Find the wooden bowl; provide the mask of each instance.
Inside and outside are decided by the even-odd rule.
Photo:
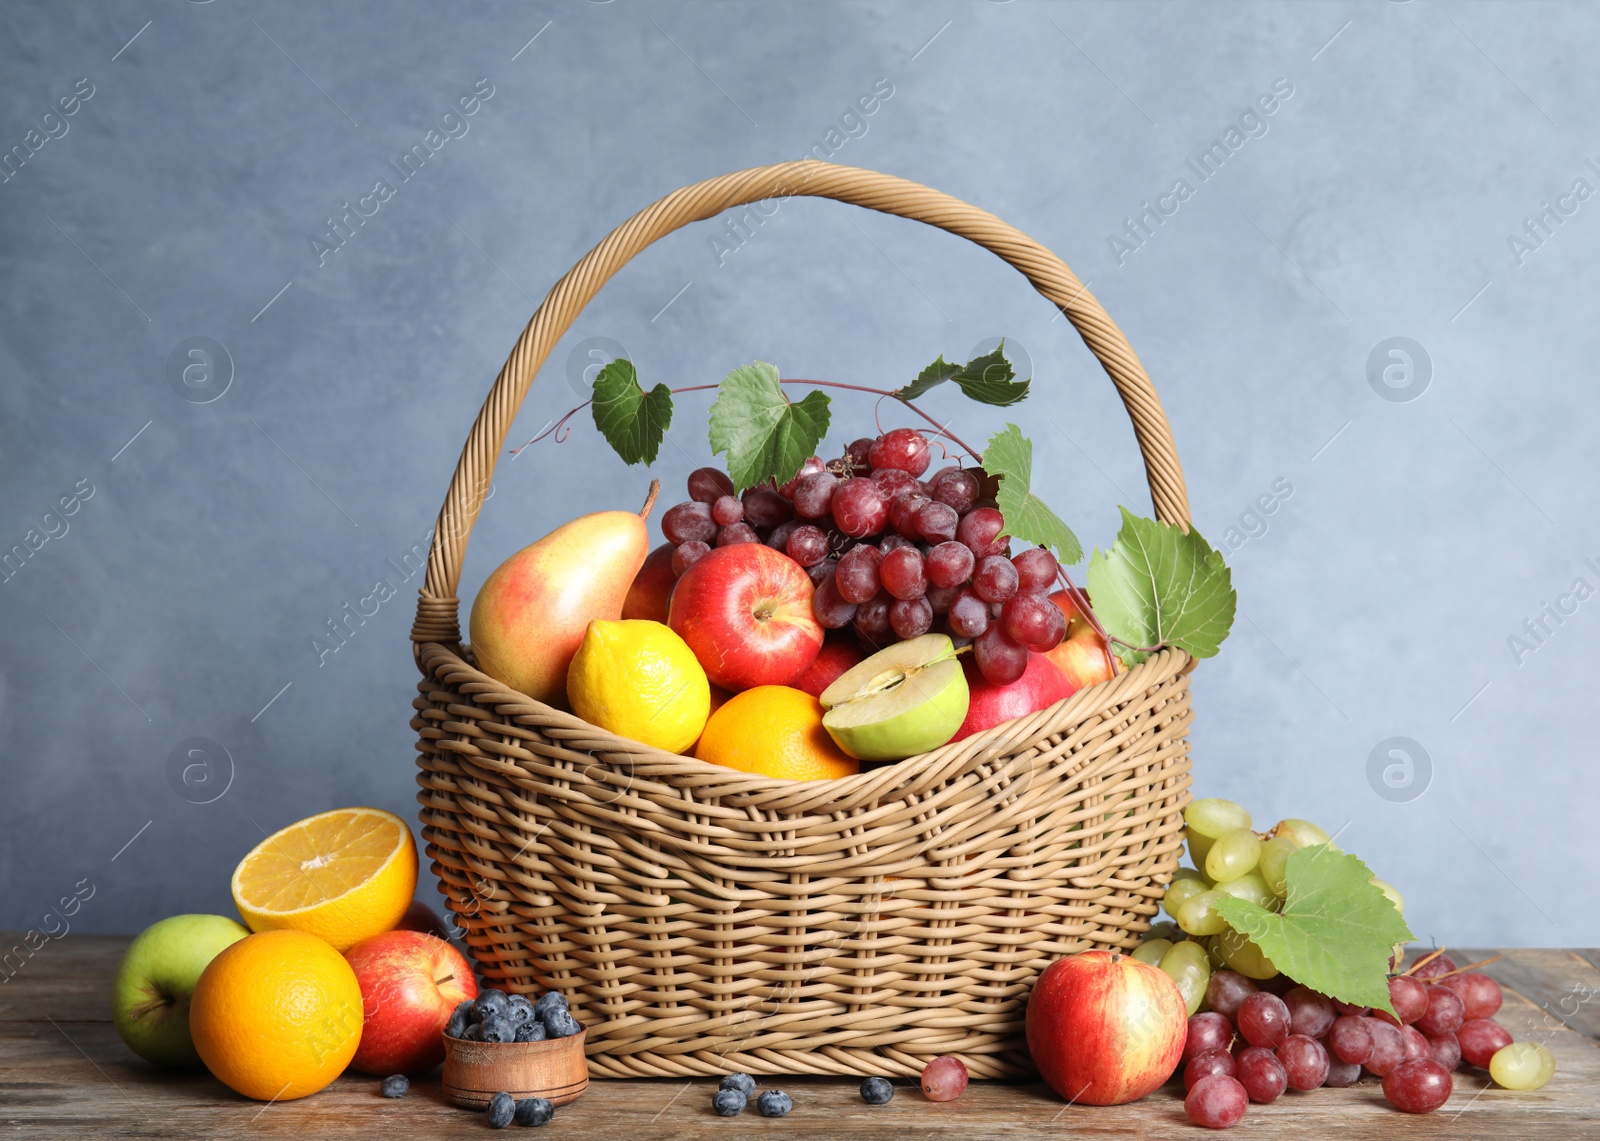
[[[444,1090],[456,1105],[477,1111],[485,1108],[495,1093],[504,1092],[519,1100],[542,1096],[558,1107],[576,1100],[587,1088],[589,1077],[584,1047],[586,1029],[573,1036],[523,1043],[489,1043],[444,1037],[445,1055],[442,1077]]]

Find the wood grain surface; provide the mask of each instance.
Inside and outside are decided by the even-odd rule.
[[[123,1046],[109,1018],[109,982],[127,938],[71,935],[40,950],[0,988],[0,1136],[36,1139],[81,1138],[459,1138],[487,1128],[481,1116],[450,1106],[435,1075],[416,1081],[407,1099],[383,1100],[373,1079],[346,1075],[320,1094],[290,1103],[262,1104],[241,1098],[204,1073],[163,1072],[140,1061]],[[709,1106],[715,1080],[595,1080],[579,1101],[558,1111],[545,1136],[601,1141],[771,1134],[793,1141],[827,1138],[984,1138],[1204,1136],[1184,1118],[1178,1081],[1133,1105],[1109,1108],[1068,1106],[1042,1085],[976,1081],[959,1101],[941,1105],[927,1102],[910,1083],[897,1083],[896,1097],[888,1106],[867,1106],[849,1079],[800,1078],[762,1084],[790,1092],[796,1108],[788,1118],[768,1121],[751,1109],[736,1119],[716,1118]],[[1480,1071],[1459,1071],[1454,1095],[1442,1110],[1421,1119],[1398,1114],[1384,1103],[1378,1083],[1369,1078],[1351,1089],[1289,1093],[1270,1106],[1252,1106],[1236,1135],[1257,1138],[1494,1138],[1500,1141],[1600,1138],[1600,952],[1562,950],[1506,950],[1502,960],[1485,969],[1508,988],[1500,1019],[1517,1038],[1544,1041],[1558,1057],[1558,1074],[1542,1092],[1516,1093],[1495,1088]],[[1473,962],[1496,952],[1451,949],[1458,962]]]

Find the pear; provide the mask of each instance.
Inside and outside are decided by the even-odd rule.
[[[646,503],[638,513],[616,510],[589,514],[570,521],[508,558],[489,575],[473,602],[469,625],[471,645],[479,670],[508,686],[546,704],[565,705],[567,673],[591,620],[619,620],[627,595],[649,552],[649,538],[645,522],[659,492],[659,483],[653,480]]]
[[[963,722],[969,706],[969,687],[951,639],[944,634],[928,634],[888,646],[842,674],[824,690],[819,699],[826,710],[822,724],[843,751],[858,760],[898,760],[933,749],[949,741]]]

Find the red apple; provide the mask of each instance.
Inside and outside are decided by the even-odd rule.
[[[365,939],[344,953],[358,980],[363,999],[364,1021],[359,1045],[351,1064],[355,1069],[377,1076],[425,1071],[443,1061],[442,1031],[458,1003],[476,997],[478,989],[470,964],[456,948],[429,933],[397,929]]]
[[[621,616],[623,620],[638,619],[666,623],[668,615],[670,597],[677,579],[670,563],[676,546],[669,542],[656,547],[649,555],[630,586],[622,607]]]
[[[736,692],[762,685],[787,685],[817,658],[825,633],[812,614],[814,587],[806,570],[787,556],[761,543],[741,543],[714,549],[700,558],[679,578],[671,596],[668,625],[686,641],[713,684]]]
[[[834,639],[827,639],[816,659],[789,684],[817,697],[835,680],[850,668],[864,660],[864,656],[853,642]]]
[[[1073,686],[1074,691],[1109,679],[1116,675],[1116,665],[1105,639],[1082,612],[1070,591],[1061,590],[1050,594],[1049,598],[1062,612],[1067,621],[1067,630],[1062,642],[1046,653]]]
[[[433,935],[439,938],[449,940],[449,931],[434,909],[420,900],[414,900],[397,925],[397,929],[421,932]]]
[[[1173,1074],[1181,1058],[1187,1034],[1186,1003],[1176,983],[1164,971],[1122,953],[1096,950],[1054,961],[1039,975],[1028,1002],[1025,1023],[1027,1047],[1043,1079],[1061,1096],[1076,1104],[1115,1105],[1136,1101],[1161,1086]]]
[[[1070,696],[1077,689],[1045,655],[1029,652],[1025,672],[1010,684],[998,685],[983,678],[969,654],[964,660],[970,695],[966,718],[951,740],[959,740],[1012,719],[1038,711]]]

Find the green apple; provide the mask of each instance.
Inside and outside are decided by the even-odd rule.
[[[885,648],[845,672],[824,690],[819,699],[826,710],[822,724],[843,751],[858,760],[899,760],[948,743],[968,713],[970,690],[950,637],[942,634],[926,634]]]
[[[161,920],[136,937],[125,954],[112,984],[112,1007],[117,1030],[128,1047],[145,1060],[163,1066],[198,1066],[202,1063],[192,1042],[189,1025],[190,998],[204,969],[221,950],[251,933],[234,919],[216,915],[184,914]]]

